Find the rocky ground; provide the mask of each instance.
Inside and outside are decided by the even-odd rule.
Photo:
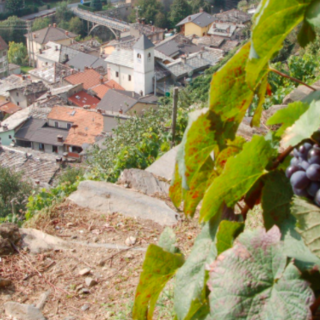
[[[26,247],[22,250],[17,242],[15,253],[1,256],[0,265],[0,277],[7,282],[0,284],[0,319],[10,319],[14,318],[5,314],[5,310],[16,310],[22,319],[44,319],[31,312],[41,310],[40,315],[52,320],[91,319],[129,319],[134,299],[134,294],[139,278],[146,248],[151,243],[156,243],[164,227],[150,220],[143,220],[139,218],[126,217],[116,212],[111,212],[107,214],[80,207],[68,200],[53,208],[49,213],[42,215],[35,219],[29,227],[35,228],[63,240],[63,243],[46,250],[41,249],[33,253]],[[173,228],[177,235],[177,242],[184,253],[189,253],[199,229],[196,219],[191,221],[181,221]],[[172,289],[170,283],[160,299],[155,319],[172,319],[171,299]],[[40,309],[32,307],[40,304]]]

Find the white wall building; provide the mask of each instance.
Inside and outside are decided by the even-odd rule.
[[[133,49],[116,48],[105,60],[108,66],[108,76],[109,80],[114,80],[126,90],[129,91],[133,91],[143,96],[152,93],[154,90],[154,81],[155,73],[154,62],[155,64],[154,55],[154,46],[150,40],[144,35],[142,35],[133,47]]]

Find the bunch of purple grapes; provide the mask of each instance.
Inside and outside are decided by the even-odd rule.
[[[286,171],[286,175],[290,180],[294,193],[299,196],[306,197],[313,200],[316,205],[320,207],[320,146],[311,142],[306,142],[296,148],[293,153],[294,157],[292,158],[289,166]]]

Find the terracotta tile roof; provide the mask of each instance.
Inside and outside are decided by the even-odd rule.
[[[84,105],[89,105],[91,109],[95,109],[100,101],[99,99],[90,95],[84,91],[79,91],[81,92],[76,93],[67,99],[69,101],[77,106],[82,107],[86,106]]]
[[[115,81],[113,80],[109,80],[111,81],[106,82],[103,84],[101,84],[91,89],[97,94],[97,95],[101,100],[104,96],[110,89],[125,90],[124,88]]]
[[[81,72],[79,72],[75,74],[69,76],[65,78],[66,81],[70,83],[75,85],[76,84],[83,83],[83,87],[86,91],[87,90],[99,84],[101,84],[101,80],[100,79],[101,75],[96,71],[93,69],[89,68]]]
[[[0,35],[0,51],[7,49],[8,49],[8,45],[7,44]]]
[[[10,114],[14,114],[16,112],[20,110],[22,110],[22,108],[11,102],[8,102],[6,103],[2,105],[1,104],[0,111],[2,111],[4,113]]]
[[[77,108],[64,107],[60,106],[55,106],[52,110],[48,116],[48,119],[64,121],[74,124],[70,129],[68,135],[65,141],[65,145],[69,145],[82,147],[84,143],[91,144],[95,143],[97,135],[100,135],[103,130],[104,125],[103,122],[103,115],[99,113],[94,110],[88,110]]]

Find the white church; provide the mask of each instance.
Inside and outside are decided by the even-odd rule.
[[[114,80],[126,90],[129,91],[133,91],[143,96],[154,92],[154,79],[155,75],[154,60],[154,44],[143,34],[134,45],[132,48],[116,48],[105,60],[108,66],[108,78]]]

